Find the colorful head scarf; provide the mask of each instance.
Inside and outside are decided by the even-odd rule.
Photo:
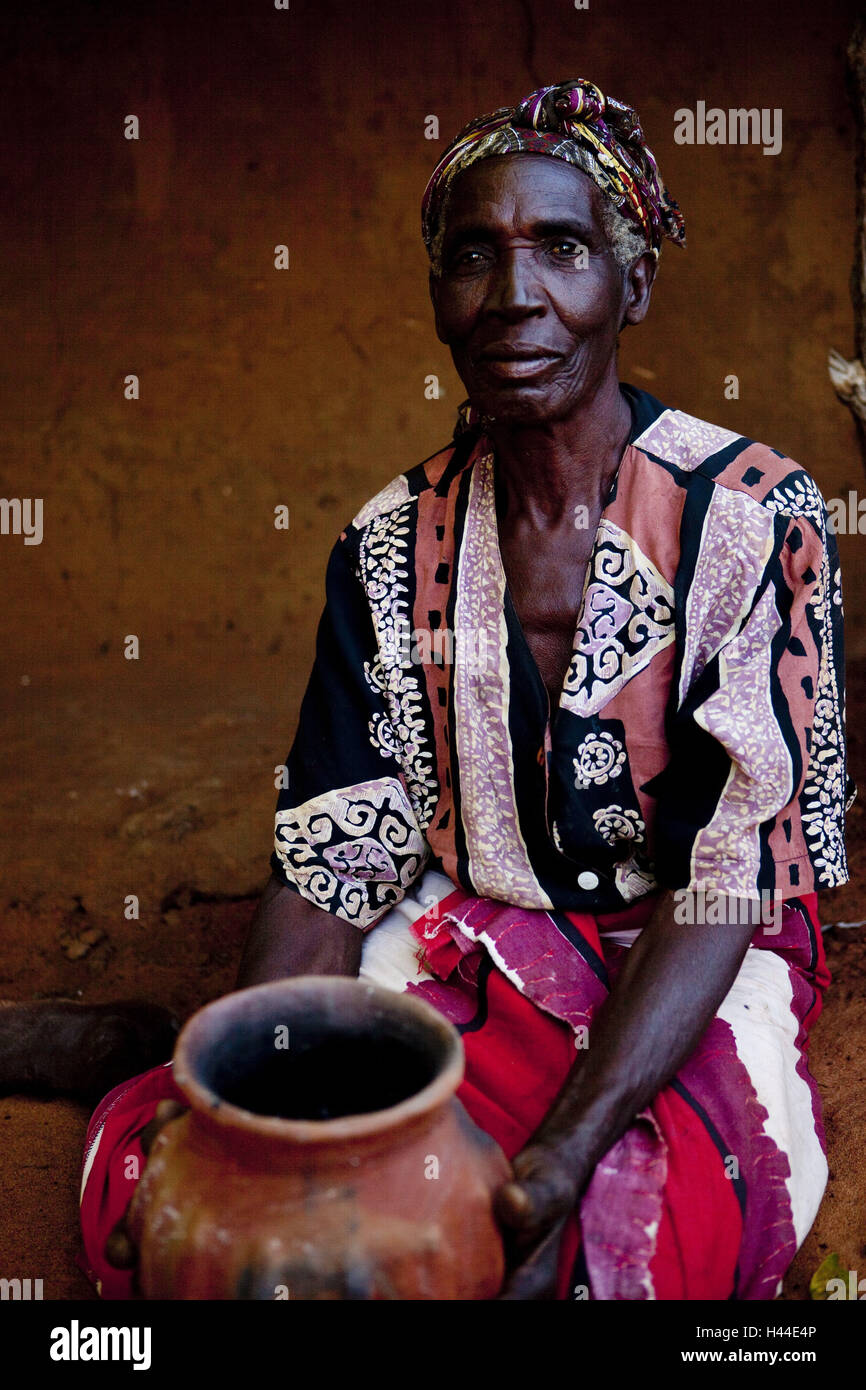
[[[669,195],[659,175],[654,155],[645,142],[638,116],[632,108],[606,96],[590,81],[580,79],[536,90],[516,107],[501,108],[468,124],[451,143],[429,180],[422,203],[422,235],[432,258],[444,204],[454,176],[478,160],[492,155],[522,152],[544,154],[563,159],[584,171],[642,236],[648,248],[657,252],[664,237],[685,246],[685,224],[677,204]]]

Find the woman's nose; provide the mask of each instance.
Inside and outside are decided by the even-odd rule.
[[[517,312],[522,315],[543,308],[544,304],[533,247],[511,247],[499,256],[486,307],[501,312]]]

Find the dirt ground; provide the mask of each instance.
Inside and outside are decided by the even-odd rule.
[[[288,747],[285,711],[299,693],[284,686],[282,665],[251,660],[221,681],[217,703],[205,674],[178,670],[176,682],[132,675],[122,698],[93,672],[63,672],[14,698],[1,751],[0,784],[7,835],[2,850],[4,942],[0,999],[62,996],[94,1001],[141,996],[170,1007],[182,1017],[232,987],[245,931],[267,873],[274,769]],[[866,1095],[863,1041],[866,1036],[866,928],[835,928],[824,935],[833,980],[824,1013],[813,1034],[812,1065],[824,1097],[831,1176],[822,1210],[787,1279],[785,1297],[807,1299],[810,1275],[835,1250],[845,1268],[860,1269],[866,1256]],[[78,1165],[89,1111],[73,1102],[12,1096],[0,1099],[0,1276],[43,1278],[46,1299],[94,1298],[95,1294],[76,1266]],[[858,922],[863,918],[866,869],[862,806],[855,804],[850,824],[852,882],[822,898],[822,922]],[[855,777],[866,788],[866,743],[852,714],[849,744]],[[858,662],[849,673],[849,701],[854,712],[866,708],[866,662]],[[133,892],[141,899],[139,920],[124,918],[124,899]],[[72,897],[55,892],[54,881],[76,883]],[[58,726],[70,734],[59,749]],[[52,878],[45,880],[44,863],[53,864]]]

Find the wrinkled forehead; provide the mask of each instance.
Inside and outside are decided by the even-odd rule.
[[[591,178],[581,170],[556,158],[534,153],[494,154],[463,169],[453,178],[440,211],[439,228],[444,240],[450,240],[464,228],[488,226],[493,230],[516,233],[530,225],[544,223],[573,224],[578,228],[600,228],[604,196]]]

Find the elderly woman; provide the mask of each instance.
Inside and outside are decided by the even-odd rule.
[[[634,111],[582,80],[544,89],[467,127],[446,151],[424,195],[423,223],[436,325],[469,395],[449,445],[389,483],[345,528],[332,552],[315,662],[277,809],[273,873],[248,939],[238,985],[307,973],[357,974],[427,998],[459,1027],[466,1050],[463,1104],[513,1159],[514,1179],[496,1195],[512,1268],[505,1296],[613,1299],[771,1299],[818,1209],[827,1175],[818,1095],[804,1053],[826,978],[815,890],[845,882],[845,761],[840,589],[835,546],[820,493],[808,473],[778,451],[669,407],[617,379],[618,333],[647,315],[662,239],[684,242],[683,219],[664,187]],[[178,1098],[166,1066],[114,1091],[91,1121],[81,1210],[89,1265],[108,1295],[128,1293],[130,1276],[105,1262],[104,1241],[130,1198],[122,1164],[162,1097]]]

